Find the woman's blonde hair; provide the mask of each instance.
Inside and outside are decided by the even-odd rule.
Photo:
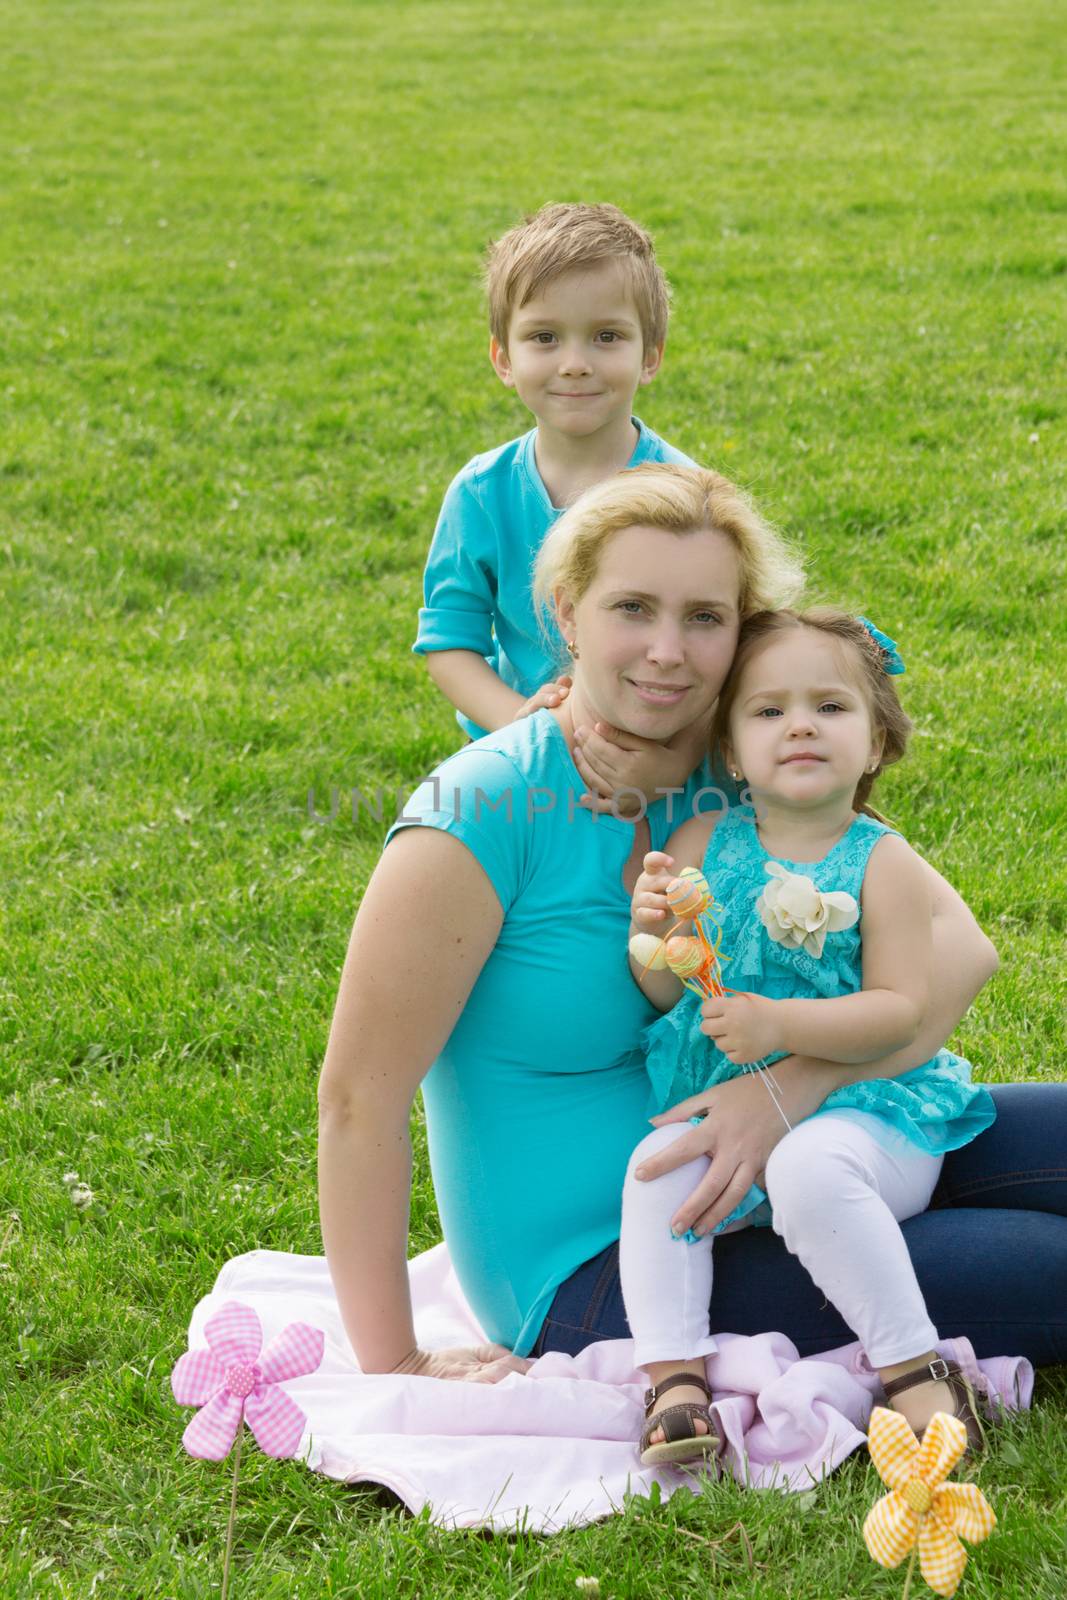
[[[712,750],[724,753],[728,744],[730,718],[746,665],[764,643],[780,633],[805,628],[825,635],[850,649],[874,730],[882,735],[883,747],[876,769],[860,777],[853,799],[853,808],[884,822],[885,818],[866,802],[881,771],[902,758],[913,726],[898,698],[894,678],[885,671],[885,653],[859,618],[833,608],[821,607],[800,612],[790,609],[767,610],[748,617],[742,625],[733,661],[717,702],[711,733]]]
[[[681,534],[703,530],[717,531],[729,540],[737,554],[741,578],[739,605],[740,617],[791,603],[803,589],[803,571],[797,555],[732,482],[713,470],[673,464],[649,463],[625,470],[589,488],[564,512],[545,538],[535,563],[533,595],[543,618],[550,616],[553,594],[561,589],[573,603],[581,599],[596,576],[604,548],[614,535],[633,525]]]

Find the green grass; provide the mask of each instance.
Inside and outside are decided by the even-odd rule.
[[[259,1245],[316,1253],[314,1086],[349,926],[383,829],[308,818],[307,791],[414,781],[456,743],[452,717],[409,652],[422,562],[442,488],[464,459],[526,426],[488,368],[476,270],[483,243],[546,198],[611,198],[653,228],[677,298],[667,362],[642,412],[668,439],[741,478],[809,552],[814,591],[865,611],[902,643],[919,737],[882,801],[962,892],[999,943],[1004,965],[957,1038],[987,1080],[1062,1075],[1063,648],[1065,212],[1062,9],[1053,4],[725,0],[714,6],[577,3],[538,11],[495,3],[87,4],[49,0],[6,13],[0,179],[0,641],[3,645],[0,1218],[17,1217],[0,1269],[0,1595],[201,1597],[217,1591],[227,1472],[187,1460],[167,1382],[194,1302],[229,1255]],[[236,1595],[572,1597],[584,1572],[608,1595],[896,1596],[902,1581],[869,1563],[856,1532],[876,1485],[863,1459],[799,1501],[724,1488],[547,1541],[457,1536],[254,1451],[244,1458]],[[1041,1375],[1033,1415],[1012,1424],[980,1474],[1001,1526],[970,1563],[961,1595],[1055,1598],[1065,1591],[1067,1396],[1062,1374]],[[433,1243],[438,1228],[421,1143],[413,1245]],[[94,1209],[76,1217],[61,1180],[74,1167],[96,1192]]]

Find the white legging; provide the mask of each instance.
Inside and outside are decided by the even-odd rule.
[[[925,1210],[940,1173],[942,1158],[925,1154],[901,1135],[888,1134],[889,1147],[867,1131],[876,1119],[865,1117],[862,1124],[827,1112],[800,1123],[779,1142],[767,1163],[765,1187],[773,1209],[773,1226],[859,1339],[872,1365],[879,1368],[916,1357],[934,1347],[938,1336],[927,1312],[898,1222]],[[692,1244],[671,1237],[670,1220],[706,1173],[710,1160],[703,1155],[655,1180],[638,1182],[633,1168],[689,1131],[686,1123],[656,1128],[634,1151],[624,1186],[620,1254],[621,1282],[638,1365],[712,1355],[718,1347],[709,1327],[713,1245],[712,1235]]]

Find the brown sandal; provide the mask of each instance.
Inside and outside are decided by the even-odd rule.
[[[719,1454],[723,1445],[712,1427],[709,1407],[713,1399],[712,1391],[702,1378],[686,1374],[675,1374],[647,1390],[645,1396],[645,1424],[638,1444],[642,1465],[668,1464],[679,1465]],[[690,1401],[671,1406],[652,1416],[652,1409],[659,1397],[674,1386],[696,1387],[703,1390],[707,1398],[707,1405]],[[663,1441],[650,1445],[649,1438],[658,1429],[662,1429]],[[708,1433],[697,1433],[695,1425],[700,1419],[707,1425]]]
[[[967,1454],[975,1454],[983,1450],[986,1444],[985,1432],[980,1419],[973,1388],[957,1362],[937,1358],[916,1371],[883,1384],[886,1400],[891,1401],[894,1396],[906,1390],[928,1382],[946,1382],[952,1393],[954,1404],[950,1414],[964,1423],[968,1437]],[[921,1444],[925,1429],[918,1436]]]

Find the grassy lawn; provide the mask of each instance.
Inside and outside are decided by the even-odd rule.
[[[167,1380],[194,1304],[228,1256],[258,1246],[316,1253],[315,1080],[350,922],[385,829],[308,817],[307,792],[413,783],[457,742],[451,714],[410,652],[423,558],[443,487],[465,459],[527,426],[489,370],[476,270],[483,243],[546,198],[613,199],[654,230],[677,300],[666,364],[641,413],[675,444],[740,478],[810,553],[813,592],[865,611],[901,642],[918,739],[880,802],[963,893],[999,944],[1004,964],[956,1040],[987,1080],[1063,1075],[1063,611],[1067,253],[1062,8],[1055,4],[726,0],[714,5],[431,3],[117,0],[5,8],[0,186],[0,626],[4,659],[0,1063],[0,1596],[204,1597],[217,1591],[228,1471],[188,1460]],[[903,1581],[868,1561],[857,1527],[877,1488],[860,1457],[819,1490],[790,1500],[723,1487],[546,1542],[458,1536],[251,1449],[243,1471],[235,1596],[575,1596],[575,1576],[597,1574],[604,1596],[894,1597]],[[1033,1414],[1007,1428],[979,1475],[1001,1525],[971,1561],[960,1595],[1055,1600],[1067,1591],[1067,1390],[1062,1371],[1040,1375]],[[439,1237],[421,1141],[413,1245]],[[61,1178],[73,1168],[95,1191],[94,1207],[76,1215]]]

